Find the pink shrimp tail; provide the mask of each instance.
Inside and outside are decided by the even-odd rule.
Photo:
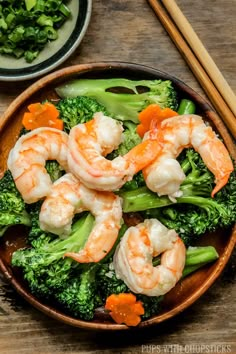
[[[64,257],[68,257],[73,259],[74,260],[79,263],[88,263],[87,256],[86,258],[84,257],[81,258],[81,255],[78,253],[72,252],[68,252],[64,254]],[[87,261],[84,260],[86,259]]]
[[[87,252],[83,250],[81,250],[81,251],[77,253],[73,252],[68,252],[64,254],[64,257],[68,257],[73,259],[74,260],[79,263],[85,263],[98,262],[103,258],[99,257],[99,258],[95,256],[95,257],[92,256]]]
[[[225,175],[223,178],[218,181],[217,181],[216,185],[213,190],[211,194],[211,197],[214,198],[214,195],[227,184],[228,181],[230,176],[230,172],[229,174]]]

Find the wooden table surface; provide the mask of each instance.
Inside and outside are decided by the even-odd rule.
[[[51,353],[81,353],[100,354],[105,353],[222,353],[227,352],[236,353],[236,254],[234,254],[222,275],[211,288],[193,305],[175,318],[156,326],[139,332],[101,333],[91,332],[67,326],[47,317],[29,305],[0,277],[0,354]],[[81,63],[104,61],[121,61],[141,63],[166,71],[181,79],[201,94],[202,90],[172,42],[148,5],[145,0],[94,0],[91,21],[85,37],[78,50],[61,66],[66,66]],[[236,91],[236,0],[177,0],[179,5],[191,23],[234,91]],[[0,116],[14,98],[22,92],[31,82],[12,83],[0,82]]]

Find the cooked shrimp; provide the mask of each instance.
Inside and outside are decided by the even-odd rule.
[[[222,142],[217,136],[210,126],[205,124],[200,116],[194,115],[183,115],[167,119],[161,123],[158,134],[158,140],[161,147],[161,151],[157,158],[148,166],[144,168],[143,173],[148,188],[160,195],[168,195],[171,197],[176,197],[180,196],[179,188],[185,177],[184,173],[176,159],[184,148],[193,147],[201,156],[205,164],[214,175],[216,185],[212,192],[212,197],[227,183],[231,172],[233,171],[233,165],[227,149]]]
[[[117,277],[123,280],[132,292],[152,296],[158,296],[163,295],[169,291],[174,287],[181,277],[185,262],[186,250],[184,244],[174,230],[169,230],[156,219],[148,219],[134,227],[130,227],[123,236],[116,250],[113,261],[115,270]],[[155,267],[152,265],[152,258],[161,254],[161,264]]]
[[[43,230],[52,232],[61,236],[65,236],[69,234],[71,230],[72,219],[76,213],[89,210],[94,215],[95,219],[94,226],[83,249],[77,253],[66,253],[65,256],[70,257],[80,263],[97,262],[101,260],[110,250],[116,241],[121,224],[122,212],[121,199],[112,192],[100,192],[91,190],[86,187],[69,172],[56,181],[52,187],[49,195],[42,204],[41,210],[39,218],[40,222],[40,226]]]
[[[47,160],[57,160],[63,169],[67,170],[68,134],[57,129],[44,127],[36,129],[20,137],[13,148],[10,152],[7,163],[8,167],[12,174],[17,187],[23,198],[26,203],[33,203],[48,195],[52,184],[51,180],[44,166]]]
[[[68,162],[71,172],[85,184],[89,188],[100,190],[114,190],[118,189],[127,181],[132,179],[133,175],[152,162],[157,155],[157,150],[158,144],[156,140],[151,138],[133,148],[124,156],[120,156],[111,161],[105,158],[106,155],[118,147],[122,140],[122,133],[123,129],[121,123],[109,117],[104,116],[102,113],[96,113],[91,121],[84,124],[79,124],[71,129],[69,137],[69,147]]]

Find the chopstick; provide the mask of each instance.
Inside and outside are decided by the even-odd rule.
[[[219,91],[226,102],[236,117],[236,97],[234,93],[230,87],[208,52],[184,15],[174,0],[162,0],[162,2],[169,13],[182,34],[202,65]]]
[[[163,7],[159,3],[157,0],[147,0],[150,5],[161,22],[173,41],[198,81],[209,98],[211,102],[232,134],[236,139],[236,118],[231,110],[232,105],[236,113],[236,97],[231,89],[214,63],[213,68],[217,68],[216,70],[208,69],[208,75],[201,64],[198,59],[200,57],[202,52],[207,52],[203,45],[195,47],[195,39],[196,34],[192,38],[191,33],[195,32],[188,27],[192,28],[189,22],[187,27],[189,34],[188,36],[191,40],[192,50],[177,27],[178,23],[182,21],[186,24],[187,19],[184,16],[173,0],[161,0],[167,6],[177,23],[175,24]],[[230,97],[224,100],[219,92],[223,91],[231,92]],[[218,92],[215,82],[217,81],[219,87],[219,79],[221,76],[221,86]],[[209,67],[211,61],[206,60],[205,66]],[[177,19],[175,11],[179,14],[180,18]],[[181,24],[181,30],[185,31],[185,30]],[[197,43],[202,42],[198,39]],[[198,54],[198,58],[196,56],[196,51]],[[193,46],[195,50],[193,53]]]

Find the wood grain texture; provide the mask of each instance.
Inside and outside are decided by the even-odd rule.
[[[197,58],[219,92],[235,116],[236,116],[236,107],[235,103],[236,99],[235,95],[233,91],[217,66],[209,53],[206,49],[190,23],[174,0],[161,0],[179,30],[185,39],[191,49]],[[209,92],[206,93],[209,95]],[[235,121],[235,117],[233,120]],[[226,113],[229,114],[229,112]]]
[[[200,85],[209,99],[212,105],[218,113],[235,139],[236,137],[236,104],[235,106],[236,97],[234,93],[213,60],[209,53],[203,45],[193,28],[180,9],[174,0],[162,0],[163,7],[160,2],[156,0],[147,0],[159,20],[163,25],[176,47],[179,51]]]
[[[120,353],[124,354],[133,353],[142,353],[152,347],[144,347],[148,345],[153,346],[153,352],[171,352],[171,345],[230,345],[231,353],[236,353],[236,306],[235,302],[236,288],[236,254],[235,252],[223,274],[205,295],[200,298],[194,305],[175,318],[162,324],[140,332],[132,331],[128,333],[96,333],[70,327],[61,324],[45,316],[23,301],[1,277],[0,282],[0,354],[57,353],[82,353],[99,354]],[[92,18],[86,35],[81,45],[71,58],[64,63],[63,67],[75,64],[108,60],[119,60],[139,63],[152,66],[160,70],[167,71],[184,81],[194,89],[202,94],[202,90],[164,30],[147,4],[145,0],[94,0]],[[235,0],[227,0],[223,1],[215,0],[179,0],[178,4],[192,25],[232,88],[236,93],[236,11]],[[0,116],[14,98],[30,85],[30,81],[19,83],[0,83]]]

